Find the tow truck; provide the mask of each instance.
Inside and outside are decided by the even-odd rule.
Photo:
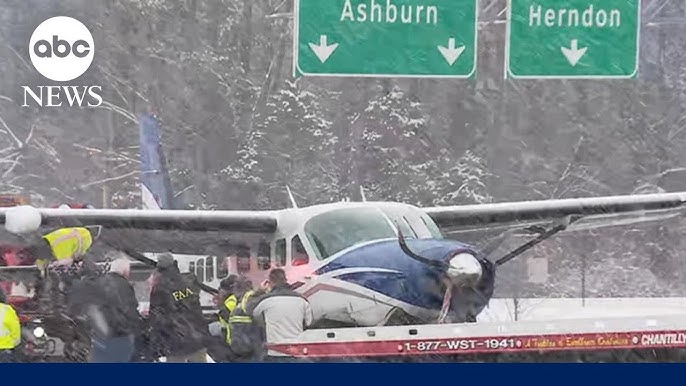
[[[552,361],[629,362],[686,361],[686,312],[682,315],[665,315],[626,317],[606,317],[545,321],[534,320],[530,321],[404,326],[393,326],[364,328],[317,329],[306,331],[297,339],[270,345],[269,349],[288,356],[308,361],[401,361],[498,362],[548,362]]]

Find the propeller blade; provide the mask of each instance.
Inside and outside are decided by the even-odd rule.
[[[402,231],[398,227],[398,240],[401,250],[410,257],[422,263],[442,270],[447,271],[449,265],[446,263],[429,259],[416,254],[410,250],[405,241]]]
[[[571,224],[581,219],[580,215],[575,217],[566,217],[563,221],[544,232],[539,234],[539,236],[509,252],[499,259],[495,261],[495,265],[499,266],[511,260],[556,234],[566,229]]]

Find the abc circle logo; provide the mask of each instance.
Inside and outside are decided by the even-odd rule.
[[[63,82],[72,80],[82,75],[90,66],[94,57],[94,43],[92,35],[86,26],[74,18],[63,16],[59,16],[45,20],[35,29],[31,37],[29,47],[30,58],[33,65],[39,73],[50,80]]]

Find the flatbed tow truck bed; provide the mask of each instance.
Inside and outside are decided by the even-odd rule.
[[[274,350],[302,360],[319,362],[336,361],[411,362],[415,361],[506,362],[643,362],[686,361],[686,314],[680,315],[575,319],[564,320],[401,326],[362,328],[319,329],[306,331],[297,340],[282,342],[269,347]]]

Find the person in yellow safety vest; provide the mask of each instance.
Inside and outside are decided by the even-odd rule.
[[[217,315],[220,326],[221,326],[225,344],[229,344],[230,342],[229,318],[231,313],[235,308],[238,302],[236,297],[233,292],[233,288],[238,277],[239,276],[233,274],[220,282],[219,295],[218,293],[219,301],[221,302],[219,311]]]
[[[38,249],[36,265],[41,270],[51,262],[46,260],[53,260],[59,263],[69,263],[81,259],[90,248],[93,242],[93,238],[91,233],[86,227],[70,227],[58,229],[42,236],[42,240],[44,240],[47,245],[49,252]]]
[[[215,300],[218,307],[217,317],[217,321],[208,325],[211,336],[207,342],[208,352],[215,362],[228,362],[232,361],[234,356],[229,348],[230,339],[229,316],[236,306],[238,302],[233,292],[233,286],[238,276],[233,273],[220,282],[217,296]]]
[[[0,288],[0,362],[13,362],[18,361],[19,354],[17,349],[21,342],[21,328],[20,321],[13,307],[7,303],[4,292]]]
[[[84,227],[67,227],[55,230],[41,236],[30,248],[30,254],[36,258],[35,264],[40,276],[40,284],[37,289],[39,308],[59,314],[62,312],[61,308],[64,304],[64,297],[68,292],[69,281],[61,277],[59,273],[48,270],[48,265],[61,265],[70,266],[75,262],[82,261],[93,242],[93,237],[90,231]]]
[[[234,356],[233,361],[250,361],[255,360],[256,354],[262,353],[259,349],[262,345],[261,331],[259,327],[254,324],[251,314],[250,303],[255,293],[252,288],[252,284],[246,277],[239,277],[234,286],[234,295],[241,300],[234,308],[229,317],[229,328],[230,334],[227,335],[227,342]]]

